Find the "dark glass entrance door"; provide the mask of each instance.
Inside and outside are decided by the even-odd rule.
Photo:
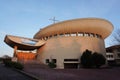
[[[64,69],[77,69],[78,67],[78,63],[64,63]]]

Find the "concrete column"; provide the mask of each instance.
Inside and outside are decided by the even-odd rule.
[[[78,32],[77,31],[76,36],[78,36]]]
[[[14,47],[14,53],[13,57],[17,57],[17,48],[19,47],[15,46]]]

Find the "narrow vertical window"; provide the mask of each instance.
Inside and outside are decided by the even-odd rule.
[[[49,63],[49,59],[46,59],[46,63]]]
[[[58,61],[56,59],[52,59],[53,63],[56,63]]]

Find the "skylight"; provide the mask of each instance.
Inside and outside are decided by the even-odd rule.
[[[21,39],[22,43],[31,45],[35,45],[37,42],[37,41],[26,39]]]

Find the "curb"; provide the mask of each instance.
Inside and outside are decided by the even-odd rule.
[[[12,69],[18,72],[22,73],[22,74],[32,78],[35,80],[42,80],[37,77],[31,74],[24,71],[22,71],[14,68]]]
[[[8,67],[4,66],[7,68],[9,68],[22,74],[32,78],[32,79],[37,80],[42,80],[38,78],[38,77],[26,72],[18,69]]]

